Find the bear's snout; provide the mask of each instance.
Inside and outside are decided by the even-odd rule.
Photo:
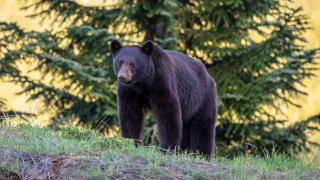
[[[132,73],[130,69],[131,68],[125,65],[127,64],[123,64],[118,74],[118,79],[120,83],[126,84],[130,84],[132,80]]]
[[[122,74],[118,76],[118,79],[121,83],[128,84],[131,82],[132,78],[125,74]]]

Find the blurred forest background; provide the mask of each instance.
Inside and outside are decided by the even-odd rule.
[[[217,82],[219,99],[219,112],[217,132],[218,149],[228,149],[220,153],[238,152],[259,153],[265,149],[270,151],[274,146],[281,151],[295,155],[303,150],[319,153],[320,95],[320,71],[317,71],[319,59],[320,35],[320,2],[316,0],[295,0],[291,1],[269,0],[254,1],[250,0],[206,0],[202,1],[184,0],[83,0],[73,1],[51,0],[2,0],[0,7],[0,105],[3,116],[17,113],[22,115],[26,120],[38,125],[59,127],[72,124],[97,129],[109,135],[118,134],[115,91],[116,83],[112,68],[112,58],[108,48],[112,39],[117,38],[125,44],[135,44],[149,39],[154,41],[164,48],[181,51],[203,62]],[[157,144],[157,132],[151,114],[146,116],[145,143]]]

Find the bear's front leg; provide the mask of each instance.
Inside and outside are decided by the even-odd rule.
[[[180,105],[177,97],[173,97],[168,96],[170,97],[163,97],[155,101],[152,109],[156,117],[160,139],[161,145],[160,143],[161,148],[165,149],[174,150],[180,146],[182,138],[182,121]]]
[[[143,105],[141,101],[136,93],[128,89],[123,89],[118,87],[118,92],[117,96],[118,102],[118,112],[122,137],[134,139],[135,141],[136,146],[140,144],[141,142],[141,136],[143,129]]]

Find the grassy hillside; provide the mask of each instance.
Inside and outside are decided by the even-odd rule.
[[[67,128],[57,131],[47,128],[34,127],[23,124],[16,126],[0,124],[0,179],[8,178],[15,179],[67,179],[71,178],[78,179],[112,179],[116,178],[127,179],[236,179],[297,179],[301,178],[306,179],[315,179],[320,177],[320,171],[317,163],[304,160],[300,158],[292,158],[275,153],[266,153],[265,157],[249,156],[241,156],[231,159],[220,157],[212,158],[209,162],[198,156],[184,154],[174,155],[165,155],[159,152],[159,149],[155,147],[145,147],[135,148],[133,142],[129,140],[118,138],[105,138],[92,131],[84,129]]]

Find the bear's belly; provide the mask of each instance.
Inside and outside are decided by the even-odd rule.
[[[180,106],[182,114],[182,119],[184,123],[186,123],[190,122],[193,117],[199,112],[204,101],[204,96],[200,94],[196,94],[198,95],[191,95],[185,96],[187,95],[182,95],[178,98],[180,98]]]

